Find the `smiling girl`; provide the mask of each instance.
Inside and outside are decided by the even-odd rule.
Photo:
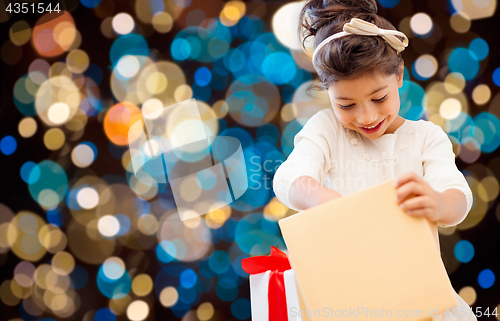
[[[294,139],[294,148],[286,161],[278,168],[273,181],[274,192],[280,201],[289,208],[300,211],[393,179],[397,190],[397,202],[408,215],[425,217],[430,223],[437,248],[439,249],[438,226],[447,227],[456,225],[463,221],[472,207],[473,199],[471,190],[463,175],[457,168],[451,142],[442,128],[426,120],[413,121],[405,119],[398,115],[400,108],[399,88],[403,85],[404,64],[402,54],[408,43],[408,38],[385,19],[377,15],[376,0],[308,0],[305,5],[299,19],[304,32],[303,43],[309,36],[314,36],[313,64],[318,74],[322,89],[328,92],[332,108],[323,110],[312,116]],[[445,320],[476,320],[468,305],[456,294],[458,307],[467,308],[455,316],[446,316]]]

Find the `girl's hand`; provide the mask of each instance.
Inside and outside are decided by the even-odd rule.
[[[429,221],[434,222],[445,216],[447,208],[445,202],[440,193],[434,190],[421,178],[415,173],[410,171],[399,176],[395,181],[395,186],[397,190],[397,197],[396,201],[407,214],[414,216],[421,216],[426,217]]]

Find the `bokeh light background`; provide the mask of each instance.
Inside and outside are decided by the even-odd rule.
[[[293,137],[313,114],[330,106],[325,92],[306,92],[307,87],[317,79],[308,55],[301,51],[296,39],[297,16],[302,2],[275,1],[163,0],[80,0],[75,9],[41,26],[0,13],[1,33],[1,133],[0,138],[2,191],[0,203],[0,309],[3,320],[250,320],[249,277],[241,268],[241,258],[269,253],[271,245],[286,249],[276,221],[295,212],[284,207],[272,194],[272,175],[293,149]],[[474,194],[474,205],[466,220],[456,227],[439,229],[443,259],[454,288],[473,309],[500,309],[500,241],[498,235],[500,224],[499,186],[500,168],[500,53],[497,0],[379,0],[379,12],[410,37],[410,46],[405,52],[405,81],[401,91],[401,116],[410,120],[427,119],[444,128],[453,144],[457,165],[464,174]],[[249,190],[234,203],[194,219],[180,222],[170,186],[134,177],[127,137],[129,127],[139,118],[165,106],[194,97],[200,103],[204,124],[216,135],[231,136],[240,139],[248,168]],[[196,198],[200,188],[188,183],[181,191],[186,198]],[[171,126],[182,126],[183,118],[181,114]],[[494,320],[500,317],[490,316],[479,319]],[[14,26],[25,31],[12,32]]]

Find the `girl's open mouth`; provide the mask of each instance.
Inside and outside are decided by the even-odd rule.
[[[357,127],[359,128],[364,132],[368,134],[374,133],[378,131],[382,126],[385,120],[384,118],[376,127],[369,129],[368,129],[364,127]]]

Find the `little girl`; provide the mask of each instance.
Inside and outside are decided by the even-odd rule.
[[[395,178],[397,193],[396,201],[408,215],[422,216],[429,220],[438,250],[439,243],[437,226],[448,227],[456,225],[463,221],[472,206],[473,198],[471,190],[463,175],[456,167],[454,154],[448,135],[438,126],[426,120],[410,121],[398,116],[400,105],[398,90],[403,84],[404,61],[401,54],[408,43],[408,38],[385,19],[377,15],[377,6],[375,0],[308,0],[302,10],[299,21],[304,31],[302,45],[309,36],[314,36],[313,64],[318,74],[322,89],[327,90],[333,108],[320,111],[310,118],[303,128],[294,138],[294,149],[287,159],[278,169],[274,177],[273,186],[276,196],[284,205],[297,211],[304,210],[330,200],[353,193]],[[454,314],[444,316],[444,320],[472,321],[476,319],[469,306],[456,293],[457,305]]]

